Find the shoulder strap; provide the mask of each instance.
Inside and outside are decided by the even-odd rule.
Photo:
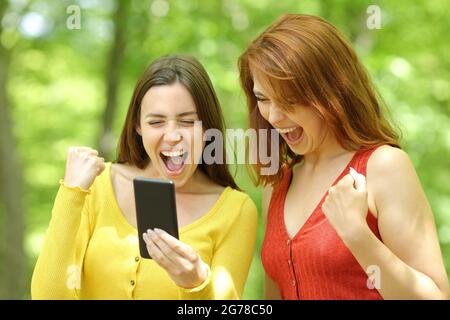
[[[381,146],[377,146],[367,149],[358,151],[358,155],[356,160],[354,164],[354,169],[365,176],[366,176],[367,172],[367,164],[370,157],[375,150]]]

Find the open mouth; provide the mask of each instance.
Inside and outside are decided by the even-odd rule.
[[[276,128],[276,129],[281,136],[290,144],[294,144],[298,143],[302,140],[303,136],[303,131],[304,131],[302,127],[293,127],[289,128]]]
[[[176,151],[162,151],[160,152],[160,156],[165,166],[167,174],[173,176],[181,174],[184,168],[185,164],[185,162],[188,156],[188,152],[186,152],[183,150],[178,150]]]

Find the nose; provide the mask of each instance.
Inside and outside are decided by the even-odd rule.
[[[275,105],[273,103],[270,107],[269,112],[268,121],[273,125],[283,120],[284,116],[284,114],[282,110]]]
[[[181,141],[182,137],[181,133],[179,132],[178,128],[174,122],[170,121],[169,120],[169,125],[168,125],[164,135],[164,141],[170,144],[175,144]]]

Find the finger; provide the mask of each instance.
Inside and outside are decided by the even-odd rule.
[[[350,167],[350,173],[352,176],[355,182],[355,186],[356,190],[361,191],[365,191],[366,189],[366,177],[363,175],[357,172],[354,168]]]
[[[90,163],[92,163],[98,161],[98,156],[92,151],[78,151],[73,154],[76,158],[90,161]]]
[[[353,186],[354,182],[354,178],[349,174],[347,174],[339,181],[338,185],[341,186]]]
[[[326,216],[327,216],[329,203],[329,196],[327,195],[321,207],[323,212],[325,215]]]
[[[101,174],[105,169],[106,167],[105,163],[101,163],[98,168],[97,172],[97,176]]]
[[[166,269],[169,267],[170,263],[169,259],[165,256],[157,246],[147,234],[148,233],[143,233],[143,238],[146,244],[147,250],[152,259],[156,262],[161,266]]]
[[[331,195],[335,192],[336,188],[337,187],[333,186],[329,188],[328,191],[328,195]],[[326,200],[328,197],[327,195]]]
[[[69,149],[72,151],[81,152],[79,153],[84,152],[91,154],[98,155],[98,151],[89,147],[81,146],[77,146],[79,147],[70,147]]]
[[[99,154],[97,150],[93,149],[88,149],[90,150],[85,151],[91,155],[98,156]]]
[[[68,156],[69,155],[73,154],[76,150],[76,147],[68,147],[67,152]]]
[[[162,239],[161,239],[160,235],[153,231],[149,229],[147,232],[147,235],[160,250],[166,257],[170,259],[173,263],[178,264],[181,262],[180,259],[181,258],[179,254],[175,251]]]
[[[84,155],[88,157],[98,157],[98,151],[91,149],[89,150],[87,150],[79,151],[79,153]]]
[[[196,260],[198,256],[196,252],[189,246],[172,236],[163,230],[156,228],[155,227],[155,231],[160,237],[169,247],[176,252],[182,257],[187,259],[192,262]]]
[[[82,151],[90,153],[97,155],[98,155],[98,151],[92,148],[88,147],[80,147],[81,151]]]

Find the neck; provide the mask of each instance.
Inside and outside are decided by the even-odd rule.
[[[150,162],[144,169],[140,169],[136,167],[132,166],[133,169],[136,170],[136,174],[142,176],[146,178],[155,178],[157,179],[162,178],[161,176],[154,166]]]
[[[349,151],[343,148],[338,142],[334,135],[329,131],[326,135],[322,142],[319,145],[317,149],[312,152],[304,155],[304,164],[309,167],[314,168],[321,166],[322,164],[326,164],[344,154],[348,153]]]
[[[185,194],[191,194],[200,193],[198,192],[202,190],[202,188],[206,183],[207,178],[206,177],[204,173],[198,168],[197,168],[191,177],[181,186],[180,187],[176,187],[176,193]]]

